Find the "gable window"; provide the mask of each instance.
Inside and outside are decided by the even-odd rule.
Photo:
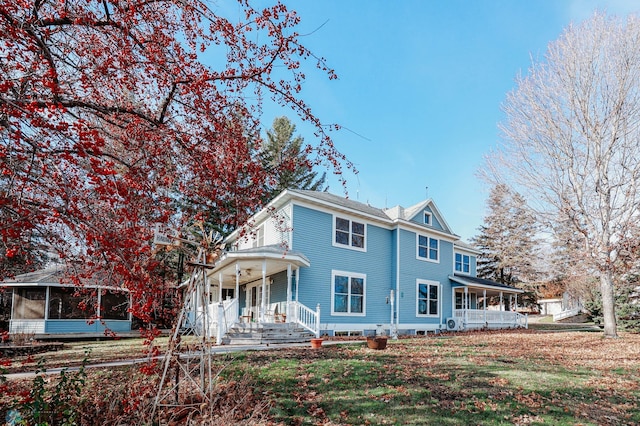
[[[347,219],[335,217],[335,230],[334,243],[337,245],[341,245],[364,250],[365,246],[365,224]]]
[[[466,273],[466,274],[470,273],[470,256],[466,255],[463,255],[459,253],[455,253],[455,271],[458,272]]]
[[[439,282],[427,281],[417,280],[417,315],[422,316],[437,316],[439,313]]]
[[[424,211],[424,224],[431,225],[432,223],[432,214],[429,212],[428,211]]]
[[[423,259],[436,262],[440,261],[439,260],[439,240],[437,239],[421,235],[418,235],[418,250],[417,257]]]
[[[332,271],[332,315],[358,315],[363,316],[365,313],[365,297],[366,275],[361,274],[337,271]]]

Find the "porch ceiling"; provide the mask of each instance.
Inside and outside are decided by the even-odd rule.
[[[449,277],[450,280],[455,283],[472,288],[482,289],[487,291],[487,296],[495,296],[500,294],[500,292],[510,294],[524,293],[524,290],[509,286],[489,280],[474,277],[462,276],[457,274]]]
[[[236,280],[236,264],[240,273],[239,284],[243,284],[256,281],[262,279],[262,272],[265,267],[265,277],[287,270],[289,264],[293,269],[310,266],[310,261],[302,254],[297,252],[285,251],[281,246],[266,246],[261,247],[229,252],[225,252],[212,269],[208,270],[207,274],[212,282],[217,282],[221,273],[223,284],[235,284]]]

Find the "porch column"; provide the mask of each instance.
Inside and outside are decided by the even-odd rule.
[[[295,278],[296,286],[295,297],[296,305],[294,313],[294,318],[296,322],[300,319],[298,317],[299,313],[299,309],[298,305],[299,301],[298,297],[299,281],[299,272],[300,268],[298,266],[295,271]]]
[[[260,321],[263,322],[265,321],[266,299],[266,260],[267,259],[263,260],[262,271],[262,292],[260,312]]]
[[[484,321],[485,325],[487,325],[488,327],[487,320],[487,315],[486,296],[486,289],[483,289],[483,305]]]
[[[239,292],[239,288],[240,270],[239,265],[236,261],[235,268],[235,294],[237,309],[237,318],[239,318],[241,314],[240,311],[240,307],[239,298],[240,294]]]
[[[469,303],[468,299],[469,295],[468,291],[468,287],[465,286],[464,289],[464,303],[463,301],[464,314],[465,328],[468,321],[468,313]]]
[[[292,281],[292,268],[290,262],[287,266],[287,300],[285,312],[286,316],[286,322],[290,322],[290,305],[292,301],[292,287],[291,289]]]
[[[217,307],[215,311],[211,310],[207,307],[210,316],[216,315],[214,318],[209,317],[209,321],[211,322],[215,321],[216,343],[217,345],[221,344],[222,338],[222,329],[224,314],[224,307],[222,297],[223,276],[220,271],[218,278],[218,302],[214,305]],[[213,331],[210,326],[210,336]],[[210,306],[213,306],[213,304],[210,300]]]
[[[44,313],[43,318],[45,322],[45,331],[46,329],[46,321],[48,321],[49,317],[49,310],[48,308],[50,304],[50,286],[46,286],[45,289],[45,302]],[[15,299],[16,289],[18,288],[14,287],[13,292],[12,298]],[[98,311],[98,315],[101,315],[99,309]],[[14,307],[16,306],[15,303],[11,306]],[[100,291],[97,292],[100,293]]]
[[[503,299],[503,293],[504,292],[500,291],[500,319],[501,325],[503,322],[504,302]]]

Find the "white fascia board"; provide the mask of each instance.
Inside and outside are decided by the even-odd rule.
[[[457,252],[463,252],[468,254],[477,255],[481,254],[482,253],[480,250],[472,248],[456,245],[454,242],[454,251]]]
[[[248,223],[254,223],[259,224],[264,220],[270,215],[269,210],[271,209],[278,210],[286,204],[291,199],[297,195],[292,193],[288,190],[285,190],[268,203],[265,207],[248,219],[246,223],[241,225],[228,236],[225,238],[225,242],[237,240],[240,230]]]
[[[85,285],[77,285],[70,283],[56,283],[52,282],[48,283],[36,283],[21,282],[17,283],[0,283],[0,287],[56,287],[67,288],[90,289],[104,289],[117,291],[130,292],[130,290],[124,287],[118,287],[99,285],[93,285],[89,284]]]
[[[439,220],[444,227],[446,229],[451,233],[453,233],[451,229],[451,228],[442,214],[435,203],[432,199],[429,199],[428,202],[432,210],[437,216]]]
[[[373,215],[354,209],[337,205],[332,203],[303,196],[296,195],[293,200],[292,204],[299,206],[334,215],[342,213],[346,215],[365,219],[369,222],[375,222],[382,227],[389,229],[394,229],[393,221],[384,219],[378,216]]]
[[[257,252],[245,253],[236,251],[238,252],[227,252],[215,265],[207,274],[212,274],[238,261],[249,260],[257,261],[258,260],[274,260],[287,263],[292,263],[299,267],[306,267],[310,266],[310,262],[304,257],[293,254],[288,254],[283,251],[282,253],[264,252]]]
[[[457,235],[448,233],[429,227],[425,227],[413,222],[405,220],[396,220],[397,226],[400,229],[409,230],[413,232],[418,232],[423,234],[434,235],[439,237],[444,240],[452,242],[458,241],[461,238]]]

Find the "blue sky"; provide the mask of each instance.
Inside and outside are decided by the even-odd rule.
[[[367,0],[334,0],[302,1],[284,0],[285,5],[298,12],[302,20],[299,30],[304,44],[336,70],[339,80],[330,81],[318,73],[309,72],[301,95],[325,124],[336,123],[345,128],[332,134],[337,147],[356,165],[359,174],[345,173],[349,197],[378,207],[409,206],[432,197],[453,231],[466,240],[476,235],[486,213],[486,200],[490,188],[476,177],[484,156],[497,143],[499,136],[497,125],[502,119],[500,106],[519,72],[525,74],[533,58],[542,58],[549,42],[556,40],[571,22],[577,23],[591,16],[596,9],[619,15],[637,12],[640,6],[636,1],[493,0],[389,1]],[[285,115],[294,119],[291,111],[266,109],[263,124],[268,128],[276,115]],[[312,129],[293,119],[305,141],[313,143]],[[330,178],[330,191],[341,195],[344,191],[336,179]]]

